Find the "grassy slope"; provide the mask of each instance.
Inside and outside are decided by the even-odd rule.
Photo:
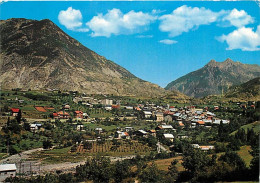
[[[245,125],[244,125],[239,128],[243,128],[244,130],[251,129],[253,128],[254,132],[258,134],[260,133],[260,128],[259,124],[260,126],[260,121],[258,121]],[[235,135],[236,132],[237,134],[237,130],[233,132],[232,131],[231,135]]]
[[[174,160],[178,160],[178,162],[176,166],[177,166],[178,171],[183,171],[184,169],[182,165],[181,166],[182,160],[182,156],[176,156],[178,157],[168,158],[170,159],[165,159],[155,160],[154,162],[160,170],[168,171],[168,167],[170,166],[172,161]],[[150,163],[151,165],[151,162]]]

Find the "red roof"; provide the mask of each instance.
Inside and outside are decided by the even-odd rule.
[[[61,115],[68,116],[70,115],[66,112],[60,111],[56,114]]]
[[[21,110],[18,108],[11,108],[11,110],[13,113],[17,113]]]
[[[203,121],[197,121],[198,124],[203,125],[206,123]]]
[[[58,115],[55,111],[55,113],[53,113],[53,117],[58,117]]]
[[[170,106],[170,108],[175,108],[175,106]]]
[[[169,115],[173,115],[174,113],[175,112],[165,111],[164,114]]]
[[[39,106],[35,106],[35,109],[40,112],[47,112],[44,107]]]
[[[183,126],[185,125],[181,122],[179,122],[180,127],[181,126]]]
[[[112,105],[112,108],[116,109],[121,107],[118,105]]]
[[[139,107],[135,107],[136,110],[140,111],[141,109]]]
[[[83,114],[83,112],[81,111],[75,111],[76,114]]]
[[[129,136],[130,135],[126,132],[124,132],[125,136]]]

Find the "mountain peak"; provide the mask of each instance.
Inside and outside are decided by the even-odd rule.
[[[216,60],[212,59],[211,61],[210,59],[210,63],[209,61],[207,65],[206,63],[206,66],[216,66],[217,63]]]
[[[229,58],[228,58],[223,62],[226,63],[236,63],[234,61]]]
[[[176,89],[181,92],[189,96],[196,97],[204,97],[210,95],[222,94],[229,88],[233,85],[237,85],[249,81],[249,80],[260,76],[260,69],[259,65],[242,64],[239,62],[234,62],[229,58],[222,62],[217,62],[214,60],[212,60],[202,68],[196,71],[190,73],[172,82],[167,85],[166,89],[171,90]]]

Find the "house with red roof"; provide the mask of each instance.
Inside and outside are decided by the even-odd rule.
[[[52,115],[54,119],[58,119],[59,118],[57,113],[55,112],[53,112]]]
[[[18,114],[20,110],[19,108],[11,108],[12,116],[18,116]]]
[[[53,114],[52,114],[54,119],[68,119],[70,116],[67,112],[61,111],[57,112],[53,112]]]
[[[120,105],[112,105],[112,107],[111,105],[112,109],[120,109]]]
[[[180,127],[183,128],[186,126],[182,123],[184,122],[178,122]]]
[[[115,133],[115,138],[120,139],[130,139],[130,134],[129,136],[128,132],[124,132],[118,131]]]
[[[205,124],[205,122],[200,120],[198,122],[197,120],[197,125],[202,126],[206,125]]]
[[[83,112],[81,111],[74,111],[74,116],[78,119],[83,119]]]

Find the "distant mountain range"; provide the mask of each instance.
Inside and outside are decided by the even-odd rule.
[[[90,50],[64,32],[50,20],[46,19],[41,21],[18,18],[3,20],[0,21],[1,48],[0,61],[1,66],[0,73],[0,82],[1,88],[6,89],[18,88],[35,90],[47,88],[83,92],[91,94],[105,94],[124,95],[147,96],[163,96],[169,92],[155,84],[142,80],[138,78],[124,68]]]
[[[223,94],[228,91],[229,88],[235,85],[239,85],[257,77],[260,77],[260,66],[255,64],[256,65],[244,64],[239,62],[235,62],[230,59],[227,59],[223,62],[217,62],[214,60],[212,60],[202,68],[196,71],[190,73],[168,84],[165,89],[170,90],[177,90],[189,96],[198,98],[203,97],[210,95],[214,95]]]

